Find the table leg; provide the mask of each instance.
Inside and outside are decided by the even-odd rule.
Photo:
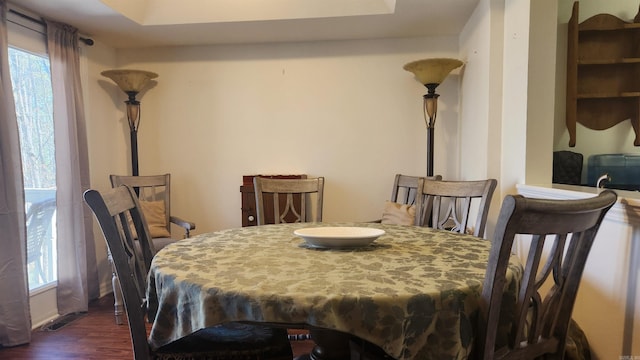
[[[296,360],[345,360],[350,358],[350,352],[349,343],[350,335],[342,332],[324,329],[310,329],[311,338],[316,344],[311,353],[296,358]]]

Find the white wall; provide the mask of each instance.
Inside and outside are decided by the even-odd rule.
[[[498,179],[498,186],[493,197],[493,205],[490,210],[487,226],[487,237],[491,237],[499,209],[500,200],[503,193],[514,186],[502,180],[502,147],[503,68],[504,0],[486,0],[479,3],[460,35],[460,58],[466,61],[461,88],[460,146],[461,158],[460,167],[461,179],[468,180],[491,178]]]
[[[84,47],[86,56],[83,60],[83,75],[87,81],[83,85],[83,90],[87,121],[87,137],[89,149],[90,175],[91,187],[95,189],[106,189],[110,187],[108,175],[112,173],[124,172],[129,166],[127,162],[129,155],[128,134],[125,130],[123,120],[117,110],[121,100],[117,97],[115,92],[109,84],[107,87],[107,79],[101,76],[100,72],[114,67],[116,63],[116,55],[115,50],[101,43],[98,39],[94,39],[96,43],[91,47]],[[107,259],[107,253],[106,244],[98,224],[94,221],[94,236],[96,240],[96,254],[100,283],[100,293],[105,294],[112,291],[111,282],[111,267]]]
[[[461,118],[460,141],[462,145],[461,160],[462,178],[466,180],[482,179],[487,177],[489,126],[491,98],[501,98],[501,84],[496,88],[498,97],[492,91],[492,86],[495,86],[495,75],[501,78],[501,70],[496,73],[486,70],[491,68],[491,60],[497,60],[501,66],[501,59],[496,59],[491,46],[493,42],[491,27],[496,18],[493,14],[488,1],[481,1],[460,35],[460,57],[466,64],[464,70],[464,80],[461,85],[462,94],[460,108]]]
[[[470,60],[465,68],[462,87],[461,124],[461,179],[497,178],[498,185],[490,212],[487,227],[487,237],[491,238],[503,195],[516,193],[515,184],[527,182],[551,182],[551,163],[555,77],[555,2],[551,0],[533,2],[529,0],[481,0],[478,6],[460,36],[461,57]]]
[[[140,174],[172,172],[172,206],[175,213],[197,223],[196,233],[241,226],[240,187],[243,175],[304,173],[310,176],[326,176],[324,211],[324,221],[364,221],[379,218],[384,200],[389,197],[394,173],[420,175],[426,173],[426,133],[422,111],[422,95],[427,91],[401,66],[410,61],[430,57],[455,57],[458,53],[456,36],[412,39],[158,48],[138,50],[118,50],[118,67],[143,69],[158,72],[157,85],[141,96],[142,118],[139,134]],[[454,72],[438,88],[440,97],[436,130],[435,172],[449,179],[457,176],[459,157],[457,152],[458,130],[459,76]],[[127,142],[122,142],[124,134],[115,134],[116,139],[109,139],[126,148]],[[107,97],[108,85],[102,85],[96,97]],[[126,98],[119,94],[115,106]],[[108,171],[129,171],[121,168]]]
[[[529,32],[527,98],[527,117],[526,138],[527,148],[525,162],[527,167],[525,182],[529,184],[534,183],[548,183],[552,178],[552,165],[554,110],[556,96],[555,91],[555,83],[557,24],[557,0],[537,0],[530,2],[530,9],[528,25]],[[526,3],[530,1],[517,1]]]

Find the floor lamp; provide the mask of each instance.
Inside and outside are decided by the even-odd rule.
[[[446,77],[451,71],[463,65],[462,61],[456,59],[444,58],[435,58],[414,61],[404,65],[403,69],[413,73],[418,81],[426,87],[428,92],[423,97],[423,107],[425,123],[427,128],[427,176],[433,176],[434,150],[434,134],[437,111],[437,101],[439,94],[435,93],[436,88]]]
[[[159,76],[156,73],[139,70],[129,70],[124,69],[120,70],[112,70],[104,71],[100,74],[111,79],[118,85],[118,87],[128,95],[128,100],[125,101],[126,105],[126,113],[130,131],[131,151],[132,175],[139,176],[138,167],[137,133],[140,122],[140,103],[136,98],[137,94],[145,87],[150,80]]]

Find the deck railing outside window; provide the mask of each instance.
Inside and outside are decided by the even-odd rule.
[[[29,289],[33,290],[51,283],[55,282],[57,278],[56,273],[56,208],[55,189],[31,189],[25,189],[25,205],[27,217],[27,263],[28,271]]]

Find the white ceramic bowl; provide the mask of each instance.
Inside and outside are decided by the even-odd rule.
[[[361,247],[369,245],[379,237],[385,234],[385,231],[380,229],[364,227],[316,227],[314,228],[307,228],[295,230],[294,235],[302,237],[309,246],[321,248],[348,248]]]

